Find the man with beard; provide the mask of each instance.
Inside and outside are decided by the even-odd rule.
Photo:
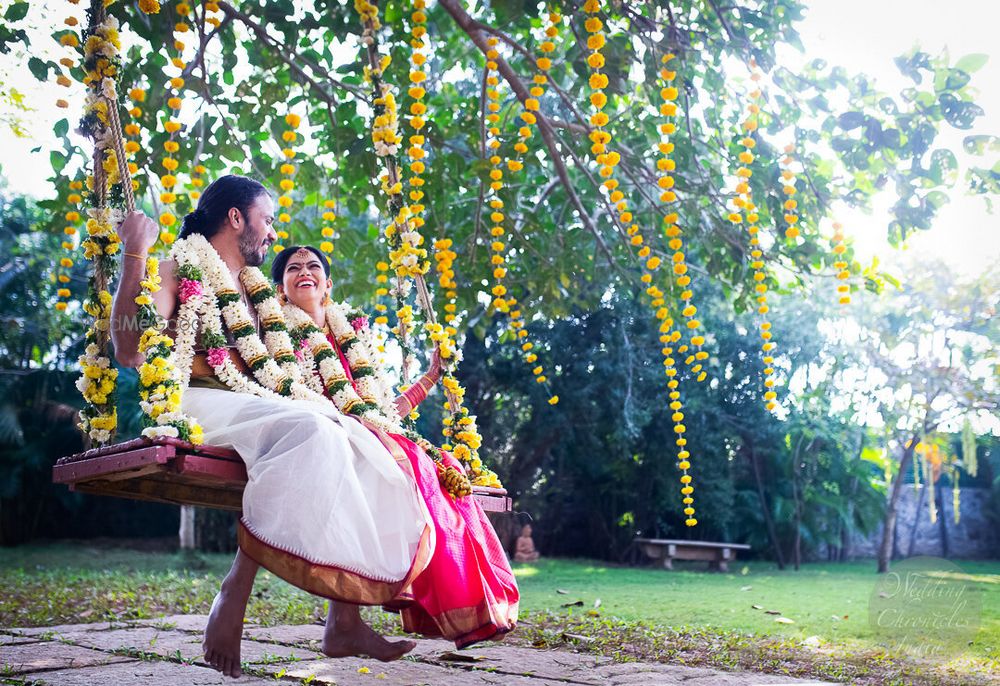
[[[213,353],[226,353],[239,373],[232,389],[216,375],[220,362],[197,349],[191,365],[191,381],[182,398],[183,410],[202,424],[206,443],[237,449],[246,464],[248,476],[239,528],[240,550],[211,608],[203,646],[208,663],[230,677],[240,676],[240,644],[246,607],[259,564],[302,589],[333,600],[322,647],[329,656],[366,655],[382,660],[396,660],[416,646],[412,641],[387,641],[362,622],[357,606],[391,604],[426,567],[435,542],[429,516],[415,488],[386,449],[362,424],[341,414],[331,403],[281,397],[272,392],[248,391],[253,374],[227,327],[228,350],[216,348]],[[244,176],[221,176],[201,196],[196,210],[187,215],[173,254],[189,259],[197,254],[200,268],[219,282],[228,270],[257,330],[253,335],[242,329],[239,336],[262,338],[259,318],[243,284],[246,275],[256,275],[275,239],[273,198],[261,184]],[[145,259],[158,234],[155,222],[138,211],[129,215],[119,229],[124,249],[122,276],[113,302],[112,337],[119,363],[138,368],[144,361],[138,347],[142,327],[134,325]],[[158,313],[170,323],[166,332],[176,336],[174,324],[181,305],[175,261],[163,262],[161,289],[153,296]],[[213,304],[218,293],[210,290],[204,294]]]

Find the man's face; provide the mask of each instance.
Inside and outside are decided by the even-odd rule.
[[[274,219],[274,204],[269,194],[261,194],[249,208],[243,222],[239,239],[239,248],[242,256],[248,266],[259,266],[264,263],[270,246],[278,238],[272,226]]]

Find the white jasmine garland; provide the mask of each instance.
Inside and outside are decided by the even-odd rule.
[[[315,325],[310,316],[300,308],[289,303],[284,306],[285,317],[293,331],[307,342],[310,354],[322,380],[323,386],[330,390],[330,396],[336,406],[344,413],[359,415],[379,427],[392,433],[405,433],[393,402],[384,403],[385,395],[379,388],[380,372],[371,368],[371,364],[367,359],[368,353],[366,341],[358,337],[346,315],[349,307],[342,303],[329,303],[325,309],[327,323],[333,335],[341,345],[352,371],[367,367],[374,372],[356,378],[357,391],[350,381],[339,356],[322,332]]]
[[[249,309],[238,297],[238,292],[228,268],[208,241],[199,233],[175,242],[172,254],[180,271],[182,267],[193,267],[200,271],[204,296],[201,311],[202,330],[222,337],[224,327],[234,334],[237,351],[250,369],[256,382],[243,374],[228,357],[220,365],[212,367],[220,380],[234,391],[270,398],[286,396],[325,403],[326,399],[302,382],[297,362],[289,361],[280,366],[256,332],[244,333],[247,328],[253,328]],[[284,327],[283,313],[272,294],[261,299],[262,285],[270,288],[265,277],[256,267],[245,267],[239,275],[251,299],[256,300],[258,313],[267,327]],[[291,340],[286,331],[272,330],[268,332],[277,353],[290,355],[294,361]],[[190,301],[182,306],[182,313],[187,309],[186,317],[197,317],[197,304]],[[220,308],[218,302],[220,298],[231,300]]]

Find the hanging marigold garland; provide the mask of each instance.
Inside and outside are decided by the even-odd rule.
[[[355,0],[354,5],[363,22],[362,42],[367,52],[368,64],[365,68],[365,78],[372,83],[374,114],[372,136],[376,155],[383,160],[386,170],[380,177],[380,185],[388,200],[389,215],[392,219],[385,232],[390,248],[390,266],[396,276],[394,293],[397,303],[397,326],[393,328],[403,352],[404,383],[408,359],[410,355],[408,335],[412,328],[414,313],[406,299],[415,282],[423,302],[424,314],[430,320],[426,327],[429,336],[441,346],[442,358],[458,355],[453,343],[449,346],[444,329],[432,321],[433,313],[422,277],[429,269],[426,249],[422,248],[423,239],[413,222],[411,210],[403,201],[400,175],[395,156],[402,138],[398,132],[398,121],[395,98],[390,88],[382,82],[382,75],[391,58],[379,54],[375,33],[381,26],[377,5],[366,0]],[[462,428],[454,432],[452,446],[447,446],[465,466],[474,485],[500,486],[496,473],[484,467],[478,455],[481,439],[475,426],[475,420],[461,404],[465,392],[451,373],[445,373],[442,382],[449,399],[450,420],[457,416],[452,428]]]
[[[141,135],[141,117],[143,113],[140,105],[146,100],[146,90],[140,87],[134,87],[129,90],[129,97],[133,105],[128,109],[131,121],[122,128],[126,138],[124,148],[127,154],[129,171],[132,176],[133,191],[138,192],[141,186],[141,182],[136,176],[139,170],[138,164],[132,160],[141,149],[140,139]]]
[[[759,216],[750,185],[752,171],[749,166],[754,162],[753,150],[756,144],[753,134],[757,129],[760,110],[758,102],[761,96],[759,84],[763,76],[755,63],[751,61],[751,77],[753,88],[749,95],[749,102],[746,116],[742,123],[743,137],[740,142],[743,149],[738,155],[739,165],[736,174],[738,179],[735,189],[736,196],[733,201],[735,209],[728,217],[734,225],[742,224],[745,216],[749,236],[750,258],[757,304],[759,336],[762,340],[761,351],[764,365],[763,398],[769,411],[777,407],[773,364],[775,344],[771,330],[772,326],[766,316],[769,311],[767,293],[768,289],[763,250],[759,236]]]
[[[207,173],[207,168],[200,164],[198,164],[193,167],[190,177],[190,184],[193,188],[188,194],[191,201],[192,205],[196,204],[201,194],[200,188],[204,185],[204,180],[203,176]]]
[[[486,65],[487,133],[486,147],[490,155],[488,203],[491,209],[489,217],[491,222],[491,264],[493,269],[492,304],[495,310],[509,316],[512,330],[524,354],[523,359],[530,368],[537,384],[546,384],[548,379],[544,373],[544,367],[538,363],[538,355],[533,351],[535,344],[529,338],[516,298],[508,295],[508,290],[503,282],[508,272],[507,259],[509,248],[503,240],[506,233],[504,226],[506,216],[503,211],[504,203],[499,194],[504,186],[503,160],[499,154],[500,142],[499,138],[500,102],[498,70],[498,39],[491,37],[487,39]],[[527,148],[525,142],[532,133],[528,125],[536,123],[537,119],[534,113],[538,108],[538,101],[532,97],[525,101],[520,117],[524,123],[519,130],[519,139],[515,147],[517,158],[509,160],[507,166],[513,172],[519,171],[524,167],[519,158]],[[552,405],[558,404],[559,397],[551,393],[548,402]]]
[[[786,199],[783,202],[784,218],[786,225],[784,236],[792,241],[800,235],[799,218],[795,212],[797,208],[797,202],[794,197],[796,193],[795,182],[795,174],[792,168],[794,161],[792,154],[794,150],[794,145],[790,144],[784,147],[785,156],[781,159],[781,177],[782,191]]]
[[[210,0],[204,3],[205,15],[205,23],[209,24],[217,28],[221,25],[221,16],[214,16],[217,14],[222,14],[220,8],[217,2]]]
[[[323,204],[324,206],[324,211],[321,216],[323,223],[321,230],[321,235],[324,239],[320,244],[320,250],[328,256],[334,252],[335,246],[333,241],[336,237],[335,229],[333,224],[337,218],[336,211],[336,202],[332,199],[326,199]]]
[[[685,328],[691,332],[689,343],[696,351],[691,352],[687,344],[681,343],[677,348],[677,354],[686,355],[685,362],[698,382],[704,381],[707,376],[702,364],[709,356],[707,352],[701,349],[705,341],[704,336],[697,331],[700,325],[696,317],[697,309],[693,302],[690,271],[686,261],[682,232],[678,222],[679,214],[672,208],[677,199],[673,174],[677,164],[669,155],[676,149],[670,137],[677,131],[675,120],[678,109],[675,101],[679,95],[678,90],[673,84],[677,72],[670,68],[670,62],[676,58],[672,53],[662,56],[659,74],[663,82],[660,92],[661,100],[659,111],[664,120],[658,127],[661,137],[658,147],[661,156],[657,161],[658,178],[657,185],[662,190],[659,200],[667,205],[667,211],[663,217],[664,231],[668,248],[672,251],[671,266],[682,315],[685,319]],[[646,291],[653,299],[651,306],[658,309],[663,307],[663,294],[657,287],[651,285]],[[660,265],[660,257],[652,256],[647,258],[645,265],[650,282],[653,273]]]
[[[183,74],[186,64],[183,59],[185,47],[184,37],[192,30],[187,20],[192,8],[185,2],[180,2],[174,8],[179,20],[174,26],[174,41],[173,46],[176,54],[171,59],[172,66],[178,70],[178,74],[169,79],[167,105],[170,113],[164,126],[169,138],[163,144],[165,155],[161,162],[164,172],[160,177],[162,188],[160,200],[163,204],[159,218],[159,222],[162,228],[160,238],[164,246],[170,246],[175,239],[174,227],[177,222],[175,207],[177,200],[177,173],[180,163],[176,156],[181,147],[176,135],[180,130],[181,126],[177,119],[183,104],[183,90],[185,83]]]
[[[835,221],[833,224],[834,233],[831,239],[832,249],[834,257],[833,265],[836,270],[838,300],[839,304],[843,305],[851,303],[850,286],[847,282],[850,276],[849,266],[846,257],[847,247],[845,243],[845,238],[842,225]]]
[[[71,71],[76,65],[77,48],[80,44],[75,33],[80,22],[76,15],[70,14],[64,20],[64,24],[68,27],[68,31],[59,36],[59,45],[72,49],[72,56],[62,56],[58,62],[66,71],[59,70],[55,81],[59,85],[68,88],[72,85]],[[69,102],[64,98],[57,98],[55,105],[60,108],[68,108]],[[74,2],[71,0],[71,4],[77,4],[78,0]]]
[[[610,81],[601,70],[606,63],[601,50],[606,44],[603,21],[596,15],[602,10],[600,0],[587,0],[583,8],[588,17],[585,21],[588,51],[587,63],[591,70],[589,81],[591,89],[590,100],[593,111],[589,121],[593,128],[590,133],[591,151],[599,165],[599,174],[603,179],[602,186],[618,213],[618,217],[643,263],[644,271],[641,280],[647,287],[650,303],[660,324],[664,371],[666,376],[679,467],[686,526],[693,527],[698,523],[694,516],[692,476],[688,473],[690,462],[678,374],[674,355],[686,353],[688,349],[665,303],[663,290],[651,284],[662,260],[652,255],[629,208],[628,202],[613,174],[621,156],[608,148],[613,136],[604,128],[610,120],[604,110],[609,100],[604,92]],[[687,287],[690,283],[675,212],[669,212],[664,216],[665,232],[675,253],[672,260],[686,302],[692,299]],[[669,157],[662,157],[657,166],[662,173],[657,183],[662,190],[661,201],[669,204],[676,200],[671,172],[675,166]],[[660,126],[661,135],[668,137],[675,132],[676,126],[669,118],[677,114],[673,101],[678,96],[672,86],[667,85],[661,92],[664,102],[660,111],[668,120]],[[685,307],[686,327],[700,345],[704,339],[695,332],[701,324],[694,316],[696,310],[690,305]],[[665,156],[673,151],[674,145],[667,138],[660,143],[659,150]],[[669,84],[677,75],[665,66],[660,75]],[[674,56],[668,55],[662,61],[666,65]]]
[[[76,247],[74,239],[78,232],[77,225],[80,221],[81,216],[78,210],[82,206],[83,198],[80,192],[83,188],[83,181],[75,180],[68,184],[69,192],[66,203],[71,207],[64,216],[66,224],[63,228],[63,239],[60,246],[69,254],[60,259],[58,269],[54,272],[55,278],[58,283],[56,309],[64,312],[68,306],[67,300],[71,297],[71,291],[68,286],[71,279],[67,272],[71,269],[74,263],[72,258],[75,252]]]
[[[279,182],[282,193],[278,199],[280,210],[277,219],[280,227],[277,232],[277,240],[273,246],[273,250],[277,253],[284,249],[282,241],[286,241],[290,238],[288,228],[292,220],[290,209],[293,204],[291,192],[295,187],[294,177],[296,173],[296,168],[292,161],[296,157],[296,152],[293,146],[297,142],[298,136],[297,130],[301,123],[301,117],[294,113],[287,113],[284,118],[284,122],[287,128],[282,132],[282,154],[285,160],[280,169],[283,178]]]
[[[545,86],[551,79],[548,73],[552,65],[551,55],[556,47],[552,39],[557,38],[562,20],[561,14],[553,10],[548,13],[544,40],[538,45],[542,56],[535,60],[536,72],[533,76],[533,85],[528,92],[531,97],[524,100],[519,116],[523,123],[519,128],[517,141],[514,145],[515,156],[507,160],[506,164],[509,171],[514,173],[523,170],[523,158],[528,150],[527,141],[532,135],[531,127],[537,124],[537,114],[540,110],[540,98],[544,96]],[[510,318],[510,333],[521,341],[522,349],[525,344],[532,345],[526,340],[525,320],[521,308],[516,308],[517,299],[510,295],[507,299],[507,313]],[[545,383],[544,366],[536,364],[538,357],[530,348],[525,351],[524,360],[530,367],[537,383]],[[502,278],[507,272],[507,267],[494,269],[494,278]],[[548,402],[551,406],[557,404],[559,400],[558,395],[550,395]]]

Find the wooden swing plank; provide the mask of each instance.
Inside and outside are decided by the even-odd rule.
[[[245,465],[235,451],[217,446],[198,446],[173,438],[165,437],[154,439],[141,438],[61,458],[53,468],[53,482],[68,485],[73,491],[179,505],[191,505],[219,509],[239,511],[242,505],[242,492],[247,480]],[[505,489],[474,487],[472,497],[488,512],[511,512],[512,502]]]

